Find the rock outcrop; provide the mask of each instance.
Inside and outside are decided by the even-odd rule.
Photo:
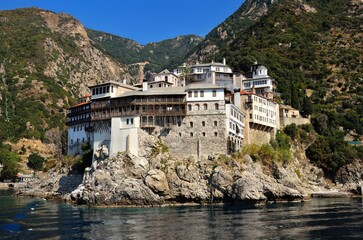
[[[166,153],[155,156],[141,157],[134,156],[128,153],[120,153],[118,157],[108,159],[95,163],[93,168],[79,187],[68,196],[68,200],[72,201],[78,204],[97,205],[155,205],[189,203],[197,203],[201,204],[210,203],[235,202],[245,201],[257,203],[270,201],[291,200],[301,200],[311,192],[324,189],[324,181],[319,178],[311,179],[306,172],[312,172],[311,168],[302,167],[300,176],[293,170],[275,162],[274,173],[267,173],[261,163],[252,161],[250,157],[246,156],[242,159],[235,159],[225,156],[211,156],[201,159],[190,158],[186,159],[174,159]],[[296,167],[292,162],[291,166]]]

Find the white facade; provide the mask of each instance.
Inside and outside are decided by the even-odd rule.
[[[111,129],[112,135],[111,133],[110,153],[110,157],[116,157],[118,152],[129,151],[131,154],[138,155],[138,130],[140,127],[140,117],[135,116],[133,117],[122,117],[112,118],[111,123]]]
[[[224,100],[224,88],[220,88],[212,87],[213,88],[203,87],[201,84],[201,87],[191,87],[187,90],[187,94],[186,98],[187,102],[204,101],[220,101]]]
[[[227,117],[226,126],[226,131],[228,136],[236,151],[240,150],[244,136],[243,134],[244,124],[244,120],[245,116],[235,105],[231,104],[226,104],[226,119]]]
[[[78,125],[69,126],[68,129],[68,143],[67,154],[70,155],[78,155],[82,153],[81,148],[82,144],[85,143],[90,142],[90,144],[93,140],[93,135],[89,133],[91,132],[86,131],[86,128],[90,125],[88,124],[76,124]]]
[[[263,97],[259,96],[253,94],[248,96],[248,100],[252,107],[251,111],[249,112],[250,116],[250,122],[256,123],[262,125],[268,126],[269,127],[276,128],[278,124],[278,104],[275,103]]]
[[[273,95],[272,97],[274,90],[274,80],[268,75],[268,71],[267,68],[261,65],[256,64],[252,66],[251,65],[251,70],[247,79],[242,79],[241,88],[246,91],[254,92],[255,94],[264,95],[270,94],[272,99]]]
[[[98,122],[94,123],[94,135],[93,150],[95,154],[93,155],[98,155],[95,153],[99,152],[98,158],[104,158],[109,156],[109,152],[111,140],[111,129],[110,122]],[[107,149],[107,153],[105,153],[101,150],[106,149]]]
[[[91,98],[92,100],[106,98],[113,98],[118,96],[125,92],[139,90],[138,88],[125,84],[113,81],[109,81],[109,82],[102,84],[91,86],[89,87],[92,93],[92,97]]]
[[[188,68],[190,69],[190,73],[192,76],[192,81],[196,83],[213,84],[219,86],[230,87],[236,85],[235,77],[232,70],[226,63],[224,58],[223,63],[213,63],[215,62],[210,63],[200,64],[198,63],[194,65],[188,66],[184,65],[174,69],[174,75],[181,76],[183,72],[183,69]],[[185,83],[188,85],[190,82]]]

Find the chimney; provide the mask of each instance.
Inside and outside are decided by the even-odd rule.
[[[223,58],[223,65],[226,65],[226,58]]]
[[[148,89],[148,81],[147,83],[146,81],[142,83],[142,91],[147,91]]]

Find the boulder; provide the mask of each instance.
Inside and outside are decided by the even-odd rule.
[[[145,180],[146,185],[154,192],[163,195],[165,195],[169,190],[168,182],[165,174],[163,171],[155,169],[153,169],[148,172],[146,177]]]

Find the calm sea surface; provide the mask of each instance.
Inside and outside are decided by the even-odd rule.
[[[65,204],[31,198],[15,197],[10,196],[12,192],[0,191],[0,239],[153,239],[289,239],[363,239],[363,208],[362,199],[316,199],[303,203],[295,203],[273,204],[257,208],[244,206],[206,206],[184,207],[138,208],[98,208],[76,207]]]

